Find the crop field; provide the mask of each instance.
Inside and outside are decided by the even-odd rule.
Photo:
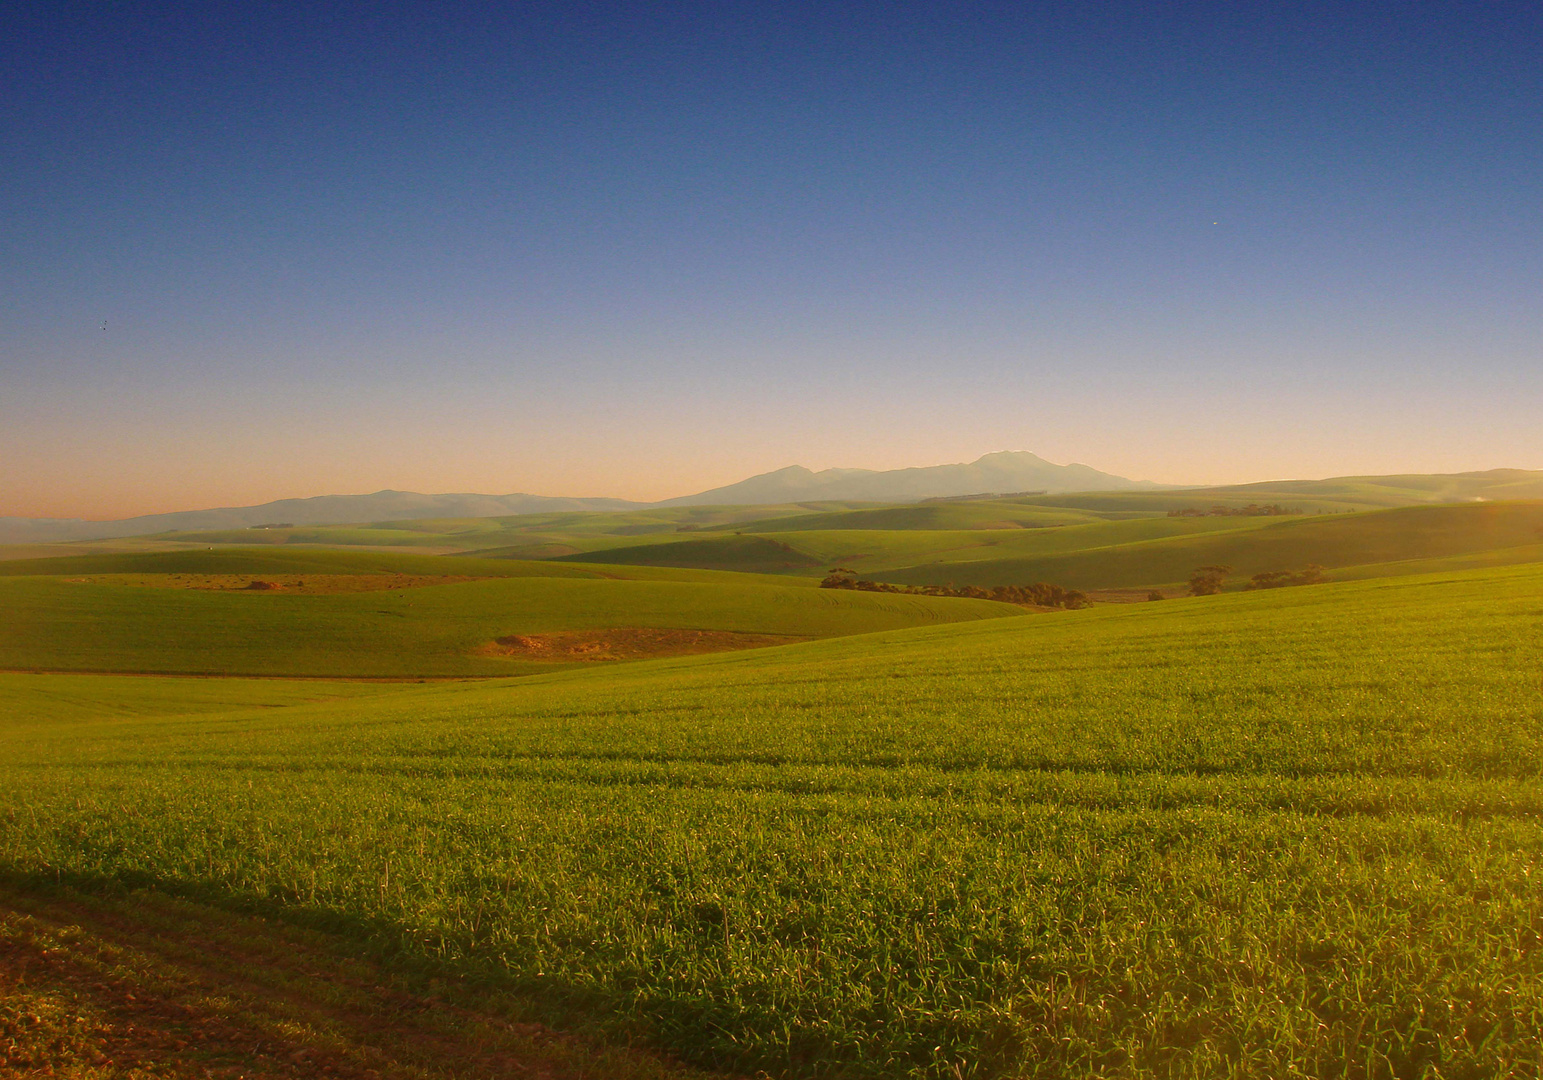
[[[1275,518],[1203,518],[1211,527],[1158,535],[1155,526],[1185,519],[1163,519],[1059,530],[1055,533],[1115,533],[1108,545],[1055,545],[1055,534],[1043,548],[1034,533],[1024,540],[1006,539],[990,558],[975,558],[967,568],[949,561],[884,571],[886,579],[903,583],[966,582],[1045,579],[1077,588],[1112,588],[1182,583],[1196,565],[1231,565],[1240,579],[1264,571],[1299,568],[1313,562],[1336,570],[1375,566],[1377,577],[1398,571],[1400,563],[1479,556],[1508,551],[1505,562],[1534,562],[1543,552],[1543,502],[1400,508],[1355,514]],[[1118,537],[1117,529],[1130,530],[1129,539]]]
[[[1254,573],[1298,569],[1314,562],[1353,577],[1429,572],[1446,566],[1436,560],[1465,560],[1471,566],[1525,563],[1543,557],[1543,502],[1453,504],[1322,515],[1179,517],[1109,513],[1106,520],[1036,518],[1045,508],[1016,506],[1007,501],[840,512],[798,516],[747,524],[743,535],[707,534],[707,538],[650,537],[647,543],[560,555],[555,561],[570,564],[601,562],[808,574],[811,567],[844,565],[868,577],[904,584],[1004,584],[1043,580],[1079,589],[1170,588],[1184,583],[1195,566],[1231,565],[1242,582]]]
[[[11,890],[158,905],[167,897],[330,937],[372,963],[493,993],[531,1022],[592,1031],[714,1071],[805,1077],[1486,1077],[1543,1073],[1543,566],[1520,566],[891,629],[776,648],[569,669],[515,679],[432,685],[210,680],[69,675],[0,676],[0,869]],[[356,597],[252,596],[142,589],[142,594],[247,601],[352,601]],[[670,584],[549,580],[542,587]],[[403,591],[421,597],[489,583]]]
[[[760,577],[687,569],[638,568],[642,580],[621,580],[628,569],[320,552],[251,553],[215,551],[58,560],[75,573],[0,576],[0,670],[374,677],[458,677],[524,674],[567,663],[753,647],[962,619],[1020,617],[1023,609],[987,601],[837,592]],[[353,575],[296,570],[295,565],[334,570],[359,564],[377,571]],[[387,573],[390,565],[422,568],[426,559],[441,575]],[[505,574],[475,581],[443,571],[475,571],[482,566]],[[35,571],[47,566],[11,563]]]

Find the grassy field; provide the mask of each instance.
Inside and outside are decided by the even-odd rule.
[[[423,978],[351,955],[335,937],[144,890],[113,896],[56,888],[45,895],[0,886],[0,1066],[8,1077],[61,1076],[79,1080],[207,1080],[211,1077],[307,1078],[325,1075],[340,1080],[451,1080],[458,1077],[530,1075],[562,1080],[702,1080],[703,1074],[639,1053],[552,1031],[523,1017],[516,1002],[436,978]]]
[[[664,542],[564,556],[559,561],[571,565],[603,560],[642,565],[782,570],[764,544],[778,542],[789,573],[811,573],[809,567],[847,566],[867,577],[903,584],[971,584],[985,586],[1043,581],[1080,589],[1180,587],[1198,565],[1231,565],[1238,588],[1253,574],[1320,564],[1351,578],[1437,570],[1442,559],[1470,560],[1470,565],[1531,562],[1543,555],[1543,501],[1407,507],[1354,513],[1269,517],[1141,517],[1012,528],[928,528],[924,524],[956,524],[966,519],[959,504],[813,515],[757,524],[767,533]],[[1003,511],[1000,503],[962,504],[982,522]],[[817,528],[834,520],[839,527]]]
[[[615,1041],[643,1041],[708,1069],[812,1077],[1478,1077],[1539,1075],[1543,1057],[1543,568],[1533,565],[909,628],[761,650],[578,669],[508,681],[412,687],[314,683],[274,692],[253,680],[212,696],[202,680],[35,675],[0,678],[0,867],[25,896],[70,887],[98,896],[172,897],[331,934],[374,962],[461,980],[556,1026],[589,1025]],[[549,580],[561,588],[672,584]]]
[[[515,675],[607,659],[752,647],[955,620],[1022,616],[1022,609],[985,601],[838,592],[756,576],[691,569],[599,567],[353,552],[212,550],[7,563],[0,577],[0,669],[387,678]],[[457,575],[488,572],[503,576],[457,581]]]
[[[605,549],[582,555],[558,556],[553,562],[602,562],[614,565],[643,565],[698,568],[758,573],[794,572],[808,574],[821,568],[824,560],[814,553],[796,548],[777,538],[734,535],[704,539],[676,540],[666,543]]]
[[[679,538],[678,533],[722,527],[733,529],[737,523],[822,512],[839,512],[867,504],[810,502],[799,504],[740,507],[685,507],[619,512],[557,512],[485,518],[422,519],[334,525],[163,533],[139,542],[184,546],[190,544],[251,546],[310,545],[429,550],[437,553],[523,550],[555,546],[578,551],[637,544],[637,537]]]
[[[1022,540],[1006,537],[993,557],[965,560],[944,556],[933,563],[882,569],[883,579],[903,583],[992,583],[1041,579],[1076,588],[1110,588],[1173,585],[1186,581],[1194,567],[1218,564],[1232,566],[1239,587],[1253,574],[1319,564],[1336,571],[1375,566],[1376,577],[1397,573],[1405,562],[1414,570],[1435,569],[1431,561],[1503,552],[1508,562],[1532,562],[1543,553],[1543,501],[1401,508],[1353,514],[1275,518],[1158,519],[1058,530],[1042,542],[1035,533]],[[1186,519],[1206,523],[1209,527],[1138,539],[1141,532]],[[1056,543],[1101,530],[1112,542],[1098,546],[1060,547]],[[1125,529],[1133,539],[1118,536]]]

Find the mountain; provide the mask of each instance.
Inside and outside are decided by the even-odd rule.
[[[988,454],[970,463],[888,470],[832,469],[815,472],[797,465],[752,477],[738,483],[659,503],[663,506],[768,504],[820,500],[896,502],[984,493],[1099,491],[1156,489],[1156,484],[1114,476],[1081,464],[1057,465],[1028,452],[1001,452]]]
[[[568,498],[529,495],[429,494],[385,490],[365,495],[335,495],[275,501],[255,506],[178,512],[107,521],[0,517],[0,544],[41,543],[120,538],[174,531],[238,529],[267,524],[324,525],[429,518],[488,517],[547,512],[620,511],[669,506],[773,504],[817,499],[894,502],[991,492],[1045,491],[1050,492],[1152,489],[1158,485],[1127,480],[1081,465],[1055,465],[1027,452],[1002,452],[985,455],[973,463],[896,470],[828,469],[817,473],[796,465],[694,495],[651,504],[604,498]]]
[[[0,543],[40,543],[146,535],[177,530],[222,530],[268,524],[320,525],[400,519],[483,517],[549,512],[616,511],[643,508],[646,504],[606,498],[568,498],[515,494],[500,496],[473,494],[426,494],[385,490],[369,494],[280,500],[255,506],[167,513],[109,521],[0,517]]]
[[[1321,480],[1272,481],[1223,487],[1178,489],[1111,475],[1081,464],[1057,465],[1026,452],[998,452],[968,463],[893,470],[829,469],[817,472],[795,465],[704,492],[651,504],[606,498],[568,498],[530,495],[426,494],[388,490],[368,494],[289,499],[253,506],[169,513],[109,521],[0,517],[0,544],[31,544],[141,536],[173,531],[238,529],[267,524],[324,525],[432,518],[491,517],[550,512],[639,510],[657,507],[716,505],[758,505],[821,501],[899,503],[985,493],[1044,492],[1048,494],[1157,491],[1181,492],[1195,502],[1210,497],[1245,497],[1263,502],[1300,497],[1346,510],[1460,501],[1543,499],[1543,471],[1500,469],[1467,473],[1340,477]],[[1134,503],[1120,503],[1126,509],[1140,508]]]

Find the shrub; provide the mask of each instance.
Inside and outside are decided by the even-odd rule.
[[[1209,565],[1197,568],[1191,575],[1189,582],[1191,596],[1200,596],[1213,595],[1221,591],[1227,575],[1231,573],[1232,567],[1223,565]]]
[[[958,586],[948,585],[905,586],[859,579],[853,571],[843,568],[834,568],[821,582],[821,587],[865,591],[962,598],[986,599],[1026,606],[1059,608],[1073,610],[1090,606],[1091,600],[1082,592],[1043,582],[1020,586],[1002,585],[987,588],[971,585]]]
[[[1247,589],[1262,589],[1301,585],[1317,584],[1326,580],[1323,567],[1317,564],[1310,564],[1297,574],[1287,571],[1270,571],[1253,575]]]

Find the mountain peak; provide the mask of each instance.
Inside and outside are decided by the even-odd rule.
[[[981,493],[1038,490],[1050,492],[1097,490],[1126,490],[1154,486],[1149,483],[1133,481],[1079,465],[1056,465],[1028,451],[997,451],[969,463],[887,470],[828,469],[815,473],[801,466],[790,466],[695,495],[669,500],[660,505],[761,504],[815,500],[898,502]]]

